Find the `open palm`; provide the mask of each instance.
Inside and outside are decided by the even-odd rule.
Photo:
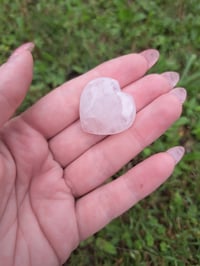
[[[113,219],[121,214],[150,193],[163,183],[172,172],[176,163],[170,153],[165,152],[154,155],[141,163],[119,178],[109,183],[104,182],[144,148],[158,138],[181,114],[182,104],[176,95],[177,89],[170,91],[178,80],[177,74],[173,73],[144,75],[151,65],[147,59],[151,51],[123,56],[105,63],[83,75],[62,85],[44,97],[20,116],[8,120],[21,102],[24,97],[32,79],[32,57],[30,52],[22,49],[21,53],[0,68],[0,225],[0,260],[3,266],[17,265],[50,265],[54,266],[62,264],[81,241],[99,230]],[[137,115],[134,125],[128,130],[122,133],[106,137],[93,135],[85,133],[81,130],[78,115],[79,100],[81,91],[88,81],[100,76],[105,76],[117,79],[123,89],[133,95],[136,103]]]

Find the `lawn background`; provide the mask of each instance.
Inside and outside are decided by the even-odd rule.
[[[153,68],[152,72],[161,72],[169,70],[178,71],[182,77],[178,85],[187,87],[188,99],[184,106],[183,116],[166,134],[153,144],[145,149],[143,153],[122,169],[121,173],[140,160],[156,152],[164,150],[174,145],[184,145],[186,149],[186,155],[168,182],[152,195],[144,200],[128,212],[114,221],[102,231],[84,242],[80,246],[73,254],[67,264],[71,266],[102,265],[106,266],[131,265],[161,265],[195,266],[200,265],[200,126],[200,6],[199,0],[155,1],[142,0],[130,1],[84,0],[42,1],[32,0],[12,1],[0,0],[0,63],[3,63],[13,50],[22,43],[28,41],[34,41],[36,45],[33,55],[35,60],[34,77],[33,83],[25,101],[19,111],[24,110],[38,99],[56,86],[90,69],[103,61],[123,54],[140,51],[147,48],[157,48],[160,52],[161,56],[158,64]]]

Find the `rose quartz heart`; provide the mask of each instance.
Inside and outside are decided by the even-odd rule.
[[[98,135],[107,135],[119,133],[127,129],[132,125],[136,115],[136,109],[133,97],[128,94],[121,91],[118,81],[110,78],[102,77],[93,80],[87,84],[82,93],[80,100],[80,118],[82,129],[86,132]]]

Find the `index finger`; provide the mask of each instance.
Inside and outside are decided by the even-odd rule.
[[[150,49],[138,54],[128,54],[108,61],[100,65],[83,75],[70,81],[65,83],[45,96],[34,105],[22,114],[22,118],[35,129],[41,133],[44,137],[49,138],[53,137],[65,128],[78,119],[79,115],[78,113],[79,109],[79,101],[81,92],[85,85],[91,80],[98,77],[104,76],[117,79],[121,87],[123,87],[142,77],[151,66],[157,61],[159,54],[156,50]]]

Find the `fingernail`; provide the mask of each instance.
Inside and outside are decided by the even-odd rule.
[[[15,58],[23,52],[26,51],[28,51],[32,52],[35,46],[34,43],[30,42],[29,42],[27,43],[26,43],[17,48],[11,55],[8,59],[7,62],[13,61]]]
[[[172,93],[179,99],[181,103],[184,103],[187,97],[187,91],[183,88],[176,88],[172,90],[171,89],[171,93]]]
[[[150,68],[151,67],[157,62],[159,58],[159,54],[158,50],[154,49],[148,49],[142,52],[141,53],[142,57],[143,55],[144,57],[148,63],[148,67]]]
[[[171,71],[167,71],[169,72],[165,72],[161,74],[162,76],[166,78],[172,87],[174,87],[178,82],[180,78],[179,74],[177,72]]]
[[[171,148],[167,150],[167,153],[171,155],[175,161],[175,164],[177,164],[182,158],[185,152],[185,151],[184,147],[180,146],[176,146],[176,147]]]

